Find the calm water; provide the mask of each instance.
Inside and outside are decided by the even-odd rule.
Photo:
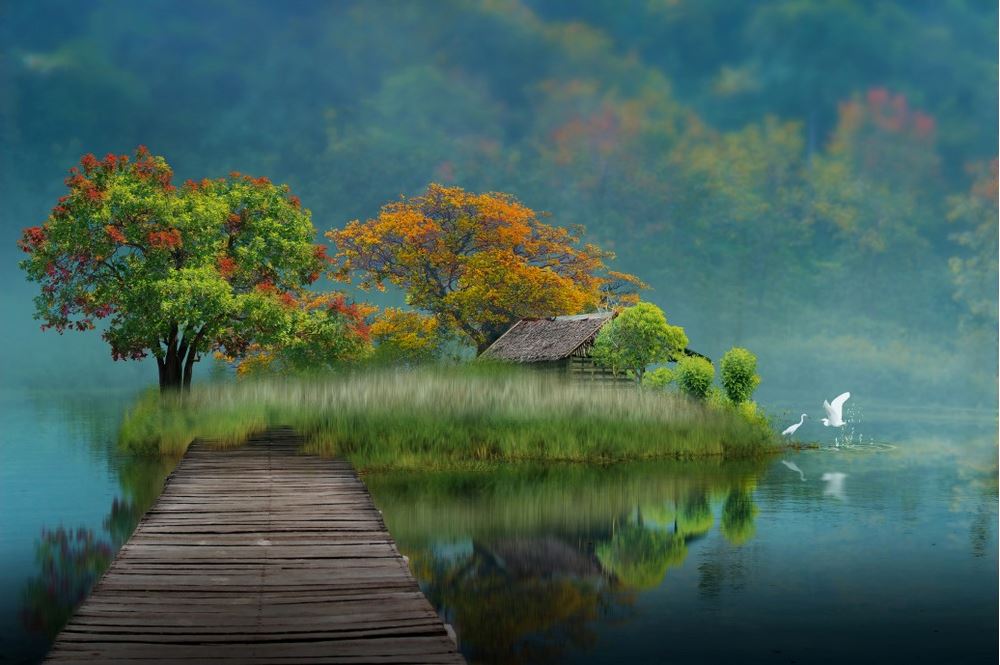
[[[374,475],[366,481],[429,598],[458,633],[463,651],[471,660],[489,662],[765,662],[774,663],[995,662],[997,653],[997,420],[954,411],[916,419],[913,411],[867,407],[867,419],[855,412],[836,449],[830,432],[814,426],[803,433],[821,438],[825,449],[797,453],[759,464],[647,464],[594,468],[576,466],[520,467],[489,473]],[[8,425],[0,457],[0,662],[34,662],[43,656],[48,642],[156,496],[170,465],[122,458],[114,453],[114,431],[133,394],[65,397],[7,396],[0,401]]]

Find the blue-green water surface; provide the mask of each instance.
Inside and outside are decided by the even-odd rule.
[[[995,662],[997,653],[997,448],[995,416],[954,411],[927,415],[910,409],[868,408],[867,418],[852,412],[850,427],[834,432],[812,423],[801,431],[822,446],[760,462],[642,463],[603,467],[518,465],[476,472],[372,474],[365,479],[424,591],[446,621],[454,626],[463,652],[472,662],[613,662],[934,663]],[[118,421],[136,395],[125,392],[67,396],[4,394],[1,404],[9,426],[0,446],[0,662],[35,662],[159,491],[172,463],[124,458],[113,447]]]

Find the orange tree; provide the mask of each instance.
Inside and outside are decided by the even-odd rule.
[[[387,204],[375,219],[351,222],[344,229],[327,232],[337,249],[335,277],[345,280],[358,273],[361,287],[383,289],[386,281],[404,290],[408,304],[436,316],[443,327],[459,333],[481,352],[514,321],[523,317],[571,314],[633,301],[637,290],[645,286],[634,276],[610,270],[606,263],[614,255],[592,244],[581,242],[582,228],[567,229],[542,223],[538,214],[507,193],[478,194],[432,183],[422,195]]]
[[[104,336],[115,359],[137,359],[152,355],[157,359],[161,389],[189,387],[194,363],[212,349],[239,357],[254,344],[279,342],[292,336],[304,285],[316,280],[326,264],[325,247],[314,245],[315,230],[309,214],[286,186],[234,173],[225,179],[192,181],[177,189],[171,184],[172,172],[165,160],[140,147],[133,157],[109,155],[102,160],[86,154],[65,181],[69,189],[42,225],[25,229],[18,244],[29,256],[20,264],[30,280],[39,283],[42,290],[35,300],[37,317],[43,321],[43,328],[89,330],[104,318]]]

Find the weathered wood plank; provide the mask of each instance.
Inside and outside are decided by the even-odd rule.
[[[242,448],[218,450],[205,440],[193,444],[167,483],[162,494],[53,645],[49,662],[151,663],[156,662],[255,663],[464,663],[440,618],[419,589],[363,484],[347,462],[298,454],[301,439],[289,430],[274,430],[255,437]]]

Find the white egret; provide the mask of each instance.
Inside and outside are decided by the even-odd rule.
[[[803,413],[800,418],[799,422],[791,425],[785,429],[782,433],[783,436],[789,436],[794,435],[797,430],[801,427],[808,415]]]
[[[799,473],[800,479],[804,482],[806,479],[803,471],[793,462],[785,460],[781,460],[782,464],[792,471]]]
[[[823,425],[829,427],[842,427],[845,423],[842,416],[843,412],[843,405],[851,396],[850,392],[846,392],[837,396],[831,403],[824,400],[823,407],[828,417],[822,419]]]

